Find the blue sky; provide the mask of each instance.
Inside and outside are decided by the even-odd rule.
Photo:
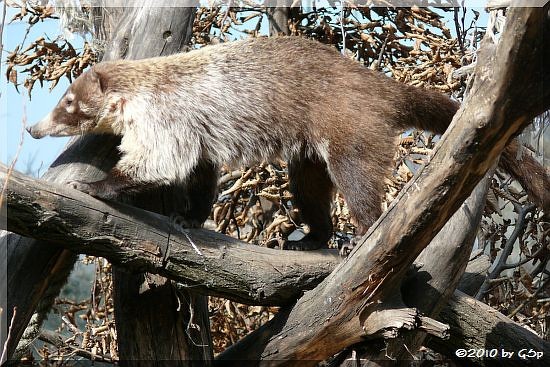
[[[42,89],[37,82],[32,92],[32,99],[29,100],[25,89],[21,85],[19,95],[13,85],[6,82],[5,75],[6,68],[5,61],[6,55],[16,47],[23,39],[28,26],[20,21],[5,25],[4,34],[4,51],[2,55],[2,63],[0,89],[0,143],[5,142],[0,150],[0,161],[4,163],[11,163],[16,154],[21,139],[23,111],[26,112],[26,125],[32,125],[48,113],[55,105],[66,89],[69,83],[66,78],[62,78],[56,87],[49,93],[49,84],[45,83]],[[23,144],[15,166],[18,171],[37,176],[42,175],[53,161],[60,153],[67,142],[69,138],[55,138],[47,137],[36,141],[25,132],[23,136]],[[57,20],[48,19],[33,26],[27,37],[26,46],[40,36],[54,40],[62,31]],[[82,44],[82,39],[76,35],[71,41],[74,47],[78,49]],[[483,9],[476,9],[482,13],[483,19],[478,24],[485,25],[487,18]],[[449,14],[447,24],[454,34],[454,27]],[[7,20],[11,19],[15,11],[8,8]],[[468,14],[472,14],[469,9]]]
[[[40,88],[39,82],[35,84],[32,93],[32,97],[30,101],[23,85],[19,87],[20,95],[12,84],[8,84],[5,78],[6,66],[5,62],[7,54],[13,50],[23,39],[28,26],[26,23],[18,22],[5,25],[3,41],[4,45],[4,51],[2,55],[2,64],[0,90],[0,119],[2,128],[0,128],[0,142],[5,142],[4,148],[0,150],[0,156],[2,163],[11,163],[16,153],[21,139],[22,123],[25,111],[27,125],[31,125],[39,120],[53,108],[69,84],[66,78],[61,79],[57,87],[50,93],[48,83],[44,83],[44,88]],[[16,170],[35,175],[42,174],[59,154],[69,138],[53,138],[49,137],[36,141],[25,132],[23,136],[23,144],[16,165]],[[41,36],[55,38],[61,33],[58,20],[46,20],[33,26],[27,37],[26,45]],[[13,9],[8,9],[6,20],[9,21],[15,12]]]

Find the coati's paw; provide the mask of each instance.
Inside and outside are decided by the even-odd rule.
[[[185,229],[194,228],[200,228],[202,227],[202,223],[197,222],[197,221],[180,216],[181,215],[172,214],[170,217],[170,223],[173,228],[180,232],[184,232]]]
[[[71,181],[66,184],[68,185],[72,188],[77,190],[88,194],[95,197],[99,196],[98,193],[97,189],[94,187],[93,183],[88,183],[80,181]]]
[[[303,240],[293,241],[286,241],[283,246],[284,250],[307,251],[315,250],[326,247],[326,244],[323,243],[318,241],[311,240],[305,239],[301,239]]]
[[[353,238],[351,241],[347,240],[347,241],[338,242],[338,247],[340,256],[345,257],[347,257],[351,252],[354,247]]]
[[[75,189],[88,194],[94,197],[102,199],[112,199],[117,196],[117,192],[115,191],[107,185],[103,184],[103,181],[92,182],[88,183],[80,181],[71,181],[67,183],[71,188]]]
[[[346,257],[350,254],[353,249],[359,242],[362,237],[360,236],[356,236],[350,239],[342,239],[338,241],[338,245],[339,253],[341,256]]]

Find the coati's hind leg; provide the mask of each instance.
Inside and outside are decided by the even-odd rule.
[[[312,250],[327,246],[327,243],[332,234],[332,222],[330,216],[330,212],[333,189],[333,184],[327,172],[325,163],[319,159],[311,158],[302,155],[291,160],[288,165],[290,184],[290,190],[293,195],[293,203],[299,208],[302,221],[309,226],[310,230],[306,236],[298,241],[287,241],[284,247],[285,249],[300,250]]]
[[[218,167],[206,160],[200,160],[189,177],[188,181],[184,184],[184,206],[177,207],[175,211],[179,219],[183,221],[182,225],[187,228],[197,228],[202,226],[210,214],[214,202],[216,198],[218,177]]]
[[[174,229],[186,236],[195,250],[200,253],[187,233],[185,229],[192,228],[200,228],[209,216],[217,193],[218,171],[218,167],[210,162],[205,160],[199,160],[198,164],[194,168],[184,184],[173,189],[178,191],[175,196],[183,198],[174,204],[170,204],[170,223]]]
[[[369,157],[368,154],[362,154],[363,147],[357,148],[354,152],[342,153],[329,157],[328,165],[332,176],[337,187],[344,196],[354,223],[356,226],[356,236],[361,236],[365,234],[369,228],[378,218],[382,214],[381,205],[382,198],[384,191],[384,177],[389,174],[389,168],[391,161],[391,147],[387,150],[376,150],[375,156]]]

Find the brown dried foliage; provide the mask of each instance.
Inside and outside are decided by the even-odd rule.
[[[277,311],[277,307],[249,306],[240,304],[220,298],[210,297],[209,304],[209,311],[211,315],[211,328],[213,343],[214,353],[220,353],[234,343],[272,318]]]
[[[22,73],[25,77],[23,84],[30,96],[37,80],[42,88],[44,81],[49,81],[51,91],[63,76],[71,81],[78,76],[87,68],[97,62],[96,54],[86,41],[82,50],[77,52],[71,43],[66,40],[48,41],[44,37],[40,37],[28,45],[21,44],[8,54],[6,61],[7,65],[6,76],[7,80],[14,85],[17,90],[20,85],[19,77]],[[22,4],[11,4],[20,11],[10,21],[26,21],[30,28],[39,21],[46,19],[57,19],[53,7],[40,5],[23,1]]]
[[[114,321],[113,289],[111,265],[104,259],[87,256],[80,261],[85,264],[95,266],[95,274],[89,299],[79,300],[64,298],[58,298],[55,303],[53,311],[61,317],[62,322],[55,331],[42,331],[38,338],[45,343],[36,351],[40,359],[40,365],[50,366],[77,357],[106,362],[113,362],[118,360],[116,331]],[[33,360],[34,356],[28,355],[24,360],[29,362]]]
[[[26,0],[21,0],[21,3],[14,2],[10,2],[9,6],[14,9],[18,9],[18,13],[15,14],[10,21],[10,23],[17,20],[21,21],[25,21],[31,25],[35,24],[40,21],[48,18],[55,19],[59,18],[55,14],[55,8],[50,4],[42,5],[35,2],[29,2]]]

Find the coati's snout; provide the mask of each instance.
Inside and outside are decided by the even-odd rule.
[[[90,131],[86,127],[85,120],[81,119],[80,117],[68,112],[63,112],[60,114],[57,107],[55,109],[34,125],[26,128],[26,129],[33,138],[38,139],[42,138],[45,136],[51,136],[55,137],[81,135]]]
[[[101,82],[101,77],[93,68],[84,73],[74,81],[52,111],[40,121],[34,125],[27,128],[27,130],[33,138],[38,139],[48,135],[53,137],[81,135],[88,133],[101,132],[110,132],[110,126],[105,126],[105,114],[103,111],[105,96],[105,91]]]
[[[33,138],[38,139],[48,136],[58,137],[80,135],[87,132],[83,127],[83,125],[77,116],[71,116],[71,114],[64,112],[61,117],[56,111],[58,109],[56,108],[37,123],[35,125],[25,128]]]
[[[52,114],[51,112],[40,121],[34,125],[26,127],[26,129],[33,138],[38,139],[42,138],[48,135],[57,136],[54,131],[59,128],[56,127],[51,116]]]

